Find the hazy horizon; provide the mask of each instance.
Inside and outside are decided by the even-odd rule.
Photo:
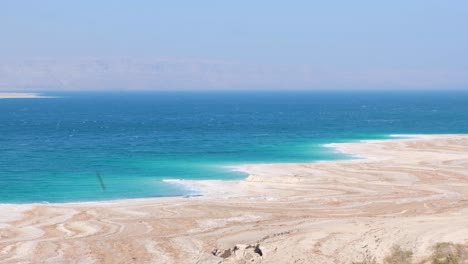
[[[0,3],[0,91],[157,90],[420,90],[468,90],[468,18],[468,3],[461,1],[394,1],[387,3],[370,1],[313,3],[306,1],[287,3],[264,1],[251,2],[245,1],[228,2],[206,1],[189,2],[131,1],[82,1],[75,3],[52,0],[33,2],[7,0]]]

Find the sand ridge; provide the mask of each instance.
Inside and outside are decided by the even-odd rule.
[[[242,181],[203,181],[191,183],[206,192],[205,196],[186,198],[157,198],[88,203],[13,205],[0,205],[0,263],[281,263],[350,263],[371,256],[381,260],[395,243],[414,252],[416,259],[424,260],[434,242],[468,243],[468,135],[435,135],[422,137],[334,144],[329,145],[341,151],[367,158],[365,159],[295,164],[265,164],[242,166],[241,170],[248,172],[250,176]]]

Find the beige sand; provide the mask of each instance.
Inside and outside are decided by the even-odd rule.
[[[442,135],[384,141],[371,141],[360,143],[331,144],[340,151],[356,154],[369,159],[303,164],[277,164],[251,165],[241,168],[251,174],[245,181],[221,182],[217,181],[191,182],[208,193],[204,197],[127,200],[110,202],[42,205],[0,205],[0,263],[259,263],[350,263],[372,255],[381,260],[395,243],[413,251],[416,259],[421,260],[429,254],[431,245],[437,242],[448,241],[459,243],[468,243],[468,135]]]
[[[0,92],[0,99],[14,99],[25,98],[29,99],[38,98],[49,98],[45,96],[43,96],[39,95],[41,94],[35,93],[21,93],[17,92],[13,93],[9,92]]]

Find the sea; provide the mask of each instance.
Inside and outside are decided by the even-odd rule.
[[[0,99],[0,203],[53,203],[95,201],[135,198],[202,195],[200,191],[193,188],[186,180],[237,180],[248,176],[235,168],[245,164],[269,163],[311,162],[357,158],[324,146],[328,143],[392,138],[396,135],[468,133],[468,92],[464,91],[313,91],[275,91],[222,92],[193,91],[185,92],[44,92],[49,98],[23,99]]]

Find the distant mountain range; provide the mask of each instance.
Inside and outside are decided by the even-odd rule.
[[[178,88],[182,89],[201,88],[211,89],[218,88],[257,87],[269,87],[273,86],[297,84],[297,80],[303,83],[312,73],[306,69],[299,72],[297,68],[293,69],[286,67],[272,66],[247,65],[212,61],[204,62],[171,61],[167,60],[143,61],[129,59],[92,59],[59,60],[43,59],[26,60],[0,63],[0,89],[80,89],[84,88],[93,89],[165,89]]]
[[[57,60],[51,59],[35,59],[8,61],[0,62],[0,89],[5,91],[40,90],[123,89],[127,90],[138,89],[252,89],[286,89],[357,88],[401,88],[410,87],[414,88],[449,87],[454,88],[468,84],[468,78],[467,74],[439,71],[406,71],[386,70],[360,71],[356,69],[346,70],[335,70],[296,65],[292,66],[282,65],[254,65],[216,61],[145,60],[141,60],[125,58],[86,58],[82,59]]]

